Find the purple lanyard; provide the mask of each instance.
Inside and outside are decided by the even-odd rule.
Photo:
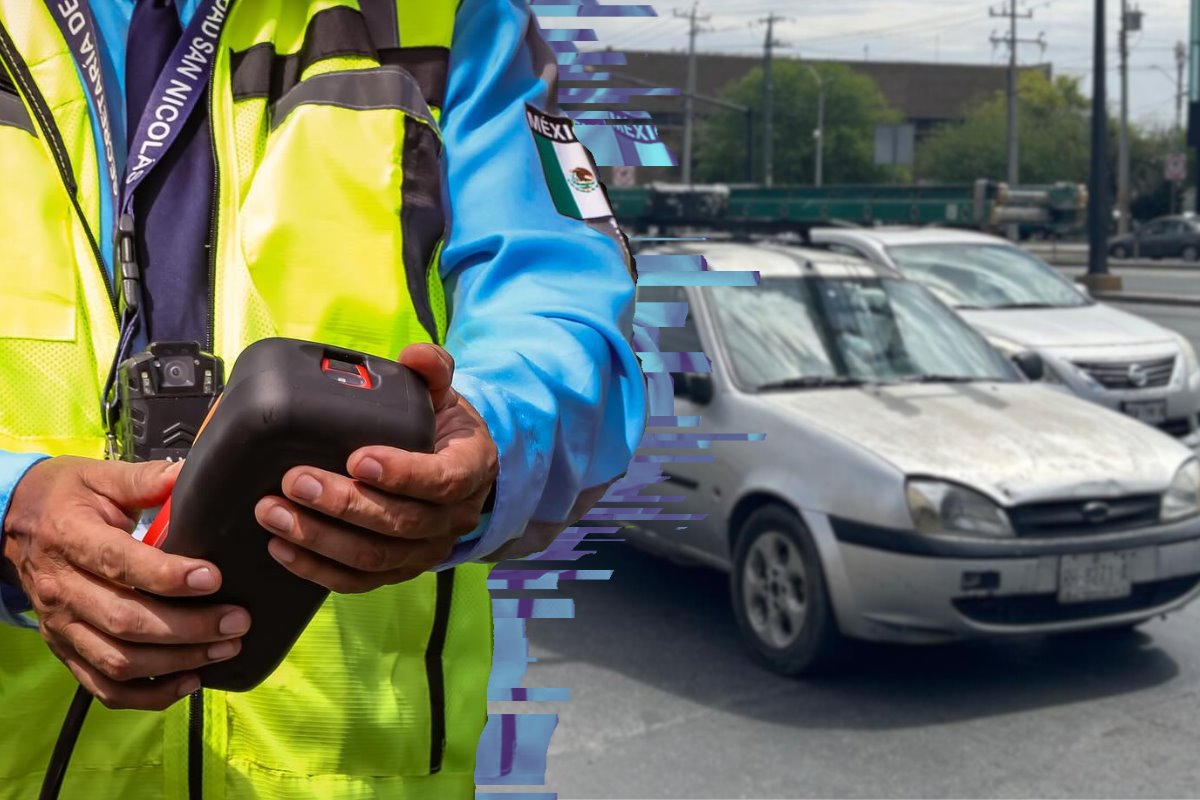
[[[116,236],[116,261],[120,268],[126,309],[136,313],[140,306],[140,271],[135,259],[133,199],[137,188],[175,142],[207,86],[231,0],[201,0],[189,24],[168,59],[154,86],[136,129],[129,141],[129,152],[124,175],[118,176],[116,153],[112,138],[111,112],[99,56],[100,41],[89,0],[45,0],[46,5],[59,27],[83,75],[85,87],[99,116],[104,162],[108,174],[114,212],[118,217]]]

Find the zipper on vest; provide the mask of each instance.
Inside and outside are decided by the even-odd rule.
[[[92,249],[96,266],[101,275],[115,320],[119,318],[118,302],[114,282],[110,280],[102,253],[77,196],[78,185],[75,180],[71,163],[64,143],[48,106],[4,25],[0,22],[0,58],[13,76],[18,87],[29,103],[37,122],[48,142],[61,178]]]
[[[197,689],[189,698],[188,727],[188,777],[187,782],[189,800],[202,800],[203,794],[203,736],[204,700],[203,689]]]
[[[446,744],[446,711],[443,654],[452,602],[455,569],[450,569],[436,574],[436,588],[435,613],[425,657],[430,704],[430,774],[436,774],[441,770]]]
[[[206,338],[204,350],[214,354],[215,340],[215,312],[216,298],[215,289],[217,250],[217,231],[219,215],[218,206],[220,198],[219,186],[220,182],[220,168],[216,138],[216,127],[214,123],[214,86],[216,67],[216,57],[213,57],[208,87],[208,111],[206,123],[209,127],[212,154],[213,176],[210,203],[210,223],[208,235],[208,282]]]

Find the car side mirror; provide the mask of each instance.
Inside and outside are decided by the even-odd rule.
[[[675,396],[689,399],[699,405],[707,405],[713,400],[714,390],[711,374],[701,373],[686,373],[674,375],[674,392]]]
[[[1074,285],[1076,289],[1079,293],[1085,297],[1090,298],[1092,297],[1090,288],[1085,284],[1076,282]]]
[[[1027,351],[1016,354],[1011,358],[1020,371],[1031,381],[1037,382],[1042,380],[1045,375],[1045,364],[1043,359],[1037,352]]]

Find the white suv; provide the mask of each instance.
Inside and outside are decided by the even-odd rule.
[[[1045,380],[1101,405],[1129,414],[1178,438],[1193,448],[1200,447],[1200,369],[1194,348],[1184,337],[1145,319],[1097,301],[1040,259],[1000,238],[974,232],[947,229],[881,228],[877,229],[819,229],[811,232],[813,242],[843,253],[857,255],[924,283],[1002,351],[1012,355],[1030,350],[1038,353],[1046,364]]]

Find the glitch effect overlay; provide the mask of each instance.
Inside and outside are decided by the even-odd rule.
[[[545,789],[548,754],[559,714],[544,712],[538,704],[569,701],[570,689],[522,686],[530,663],[527,619],[573,619],[574,600],[555,595],[566,581],[608,580],[612,570],[571,568],[603,542],[621,542],[624,527],[651,519],[672,521],[681,526],[700,518],[669,507],[681,497],[642,495],[647,487],[664,482],[664,464],[711,461],[706,452],[714,441],[755,441],[761,434],[698,433],[699,417],[675,417],[672,372],[709,372],[711,363],[703,353],[659,352],[660,329],[683,326],[688,311],[686,302],[641,302],[635,314],[635,345],[648,381],[650,417],[642,445],[627,474],[579,524],[564,531],[549,549],[533,558],[497,565],[488,582],[493,593],[494,659],[489,688],[489,701],[506,704],[506,713],[491,713],[477,750],[477,800],[556,800],[557,794]],[[679,89],[611,87],[612,72],[625,64],[624,53],[580,48],[579,43],[599,42],[595,30],[558,27],[541,29],[560,66],[559,104],[599,167],[649,167],[677,165],[676,157],[662,141],[650,113],[629,107],[641,98],[679,95]],[[660,255],[638,257],[639,286],[755,285],[755,273],[709,272],[699,256]],[[539,19],[658,15],[649,5],[599,4],[590,0],[530,0]],[[507,713],[514,703],[522,704],[522,712]]]

